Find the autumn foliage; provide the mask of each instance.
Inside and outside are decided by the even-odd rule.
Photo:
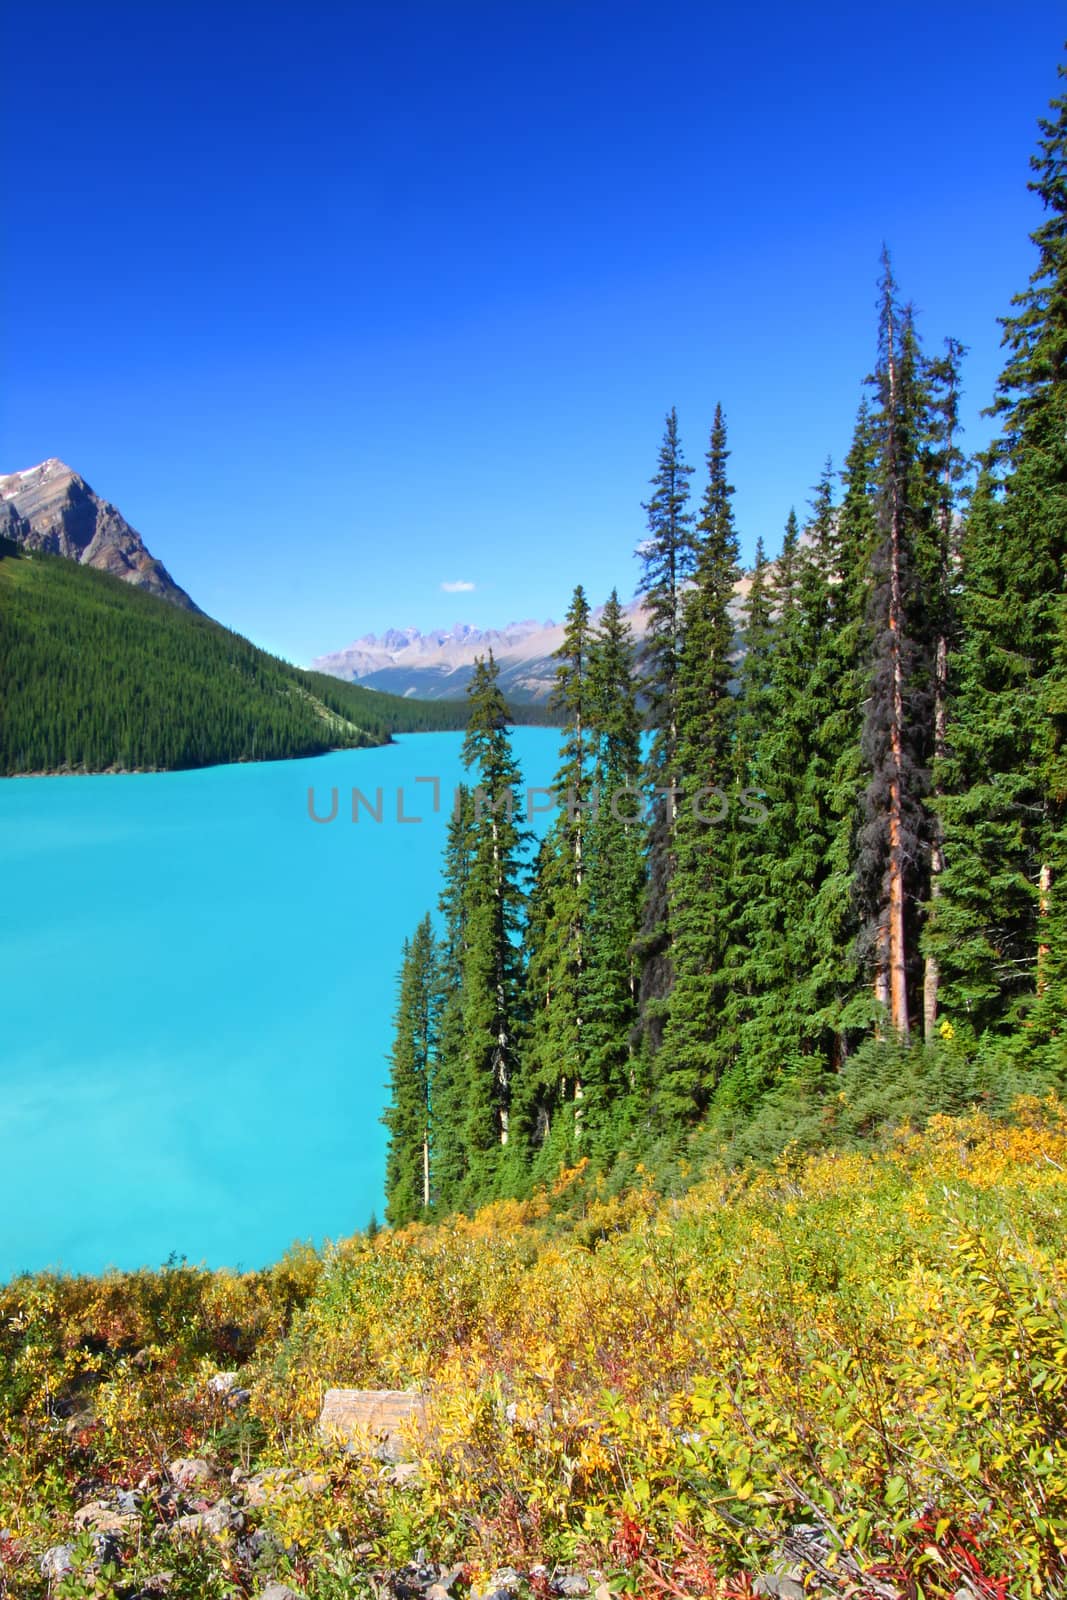
[[[256,1593],[227,1540],[179,1546],[151,1497],[173,1455],[208,1454],[220,1473],[294,1463],[326,1472],[330,1491],[249,1511],[271,1572],[322,1599],[365,1593],[370,1568],[401,1565],[419,1550],[465,1566],[472,1583],[506,1562],[524,1573],[540,1564],[600,1573],[616,1590],[654,1596],[749,1595],[759,1574],[800,1573],[813,1593],[911,1597],[1063,1595],[1067,1532],[1067,1110],[1057,1102],[1021,1102],[1012,1121],[941,1117],[882,1152],[785,1156],[770,1170],[709,1170],[673,1199],[645,1187],[611,1198],[577,1170],[529,1202],[500,1202],[469,1218],[349,1239],[320,1256],[304,1251],[267,1274],[208,1274],[185,1267],[101,1280],[23,1278],[0,1291],[3,1462],[0,1468],[1,1567],[12,1595],[45,1595],[36,1566],[43,1548],[60,1540],[89,1485],[146,1486],[140,1531],[112,1579],[86,1567],[53,1592],[75,1596],[131,1594],[130,1571],[170,1568],[180,1596]],[[340,1456],[317,1441],[314,1425],[324,1387],[420,1387],[430,1395],[432,1423],[415,1482],[394,1483],[383,1464]],[[253,1399],[237,1417],[209,1397],[206,1376],[236,1366]],[[84,1406],[85,1429],[68,1426]]]

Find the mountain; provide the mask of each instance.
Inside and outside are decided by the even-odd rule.
[[[491,650],[499,667],[501,685],[510,703],[515,707],[544,705],[552,691],[557,665],[553,655],[563,642],[564,626],[553,621],[524,620],[496,629],[479,630],[466,623],[424,633],[412,627],[388,630],[383,636],[364,635],[346,648],[314,659],[313,670],[402,696],[431,700],[462,698],[471,677],[475,659]],[[639,600],[633,600],[624,608],[633,630],[639,662],[649,619]],[[751,573],[743,573],[736,587],[732,605],[735,617],[740,620],[741,603],[751,583]],[[599,621],[603,607],[592,612],[594,622]]]
[[[79,474],[55,457],[34,467],[0,477],[0,535],[28,549],[53,554],[108,573],[190,612],[199,610],[188,594],[173,580],[165,566],[148,551],[142,539],[113,505],[99,497]]]
[[[491,650],[499,667],[501,688],[514,706],[541,704],[548,699],[555,677],[557,663],[552,657],[563,641],[563,625],[550,621],[529,620],[514,622],[501,629],[479,630],[465,623],[423,634],[415,628],[391,629],[379,638],[368,634],[342,650],[319,657],[312,664],[316,671],[402,696],[430,700],[462,698],[471,677],[475,659]],[[638,642],[647,629],[647,617],[636,600],[626,608]]]
[[[188,605],[175,604],[127,579],[0,536],[0,773],[125,771],[189,768],[234,761],[278,759],[388,743],[392,733],[463,727],[467,716],[465,704],[428,705],[396,698],[295,667],[264,652]],[[2,520],[12,526],[10,505]]]

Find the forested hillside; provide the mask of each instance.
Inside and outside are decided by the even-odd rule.
[[[1000,430],[977,462],[964,457],[958,419],[964,352],[953,338],[929,350],[885,256],[868,379],[843,470],[821,469],[803,522],[791,510],[776,563],[759,556],[745,604],[739,666],[728,605],[739,572],[726,420],[715,408],[700,501],[695,505],[677,415],[670,411],[647,504],[640,593],[652,621],[642,677],[617,602],[594,629],[583,589],[576,589],[558,659],[555,705],[564,722],[558,809],[528,882],[517,773],[492,656],[472,681],[465,757],[472,790],[452,821],[439,937],[427,920],[404,952],[392,1069],[388,1203],[395,1223],[519,1193],[582,1156],[625,1177],[642,1156],[665,1168],[703,1141],[742,1155],[865,1135],[892,1123],[1063,1081],[1067,967],[1067,97],[1042,125],[1031,187],[1043,207],[1034,274],[1003,325],[1007,360],[993,402]],[[637,695],[650,704],[652,748],[642,756],[637,735]]]
[[[228,761],[277,759],[387,742],[391,733],[463,726],[464,707],[444,702],[432,706],[376,693],[288,665],[201,614],[185,611],[105,573],[0,540],[0,773],[191,768]]]

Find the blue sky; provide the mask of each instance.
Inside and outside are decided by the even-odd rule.
[[[825,455],[842,459],[873,346],[875,282],[884,238],[929,347],[950,333],[969,345],[965,420],[974,445],[1000,363],[998,318],[1030,272],[1037,203],[1026,193],[1027,164],[1067,31],[1060,2],[893,4],[631,4],[624,0],[392,0],[388,6],[354,3],[10,4],[5,15],[2,471],[61,455],[120,508],[206,611],[298,661],[384,627],[560,615],[577,580],[600,600],[614,583],[632,593],[646,492],[668,407],[677,405],[688,458],[701,466],[715,401],[726,407],[743,549],[776,541],[791,503],[802,510]]]

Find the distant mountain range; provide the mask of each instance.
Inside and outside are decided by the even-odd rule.
[[[55,457],[33,467],[0,477],[0,535],[28,550],[58,555],[108,573],[191,612],[200,611],[189,595],[175,582],[161,562],[148,551],[142,539],[113,505],[99,497],[79,474]]]
[[[391,629],[381,636],[366,635],[342,650],[320,656],[311,664],[316,671],[397,695],[427,700],[462,698],[471,677],[476,658],[492,651],[500,672],[501,687],[512,706],[543,705],[551,693],[558,664],[553,655],[564,639],[564,624],[530,619],[508,624],[505,628],[480,630],[465,623],[424,633],[414,628]],[[637,599],[624,606],[632,629],[640,663],[649,617]],[[739,620],[741,603],[751,583],[751,574],[743,573],[736,587],[733,603],[734,616]],[[603,607],[593,610],[593,622],[599,620]]]
[[[553,658],[563,639],[563,624],[531,619],[512,623],[503,628],[480,630],[464,623],[424,633],[415,628],[391,629],[380,637],[365,635],[345,649],[319,657],[313,663],[314,670],[398,695],[423,699],[453,699],[462,697],[471,678],[475,659],[492,651],[499,669],[501,686],[510,703],[517,705],[543,703],[549,696],[558,664]],[[647,631],[647,617],[636,600],[626,608],[638,644]]]

